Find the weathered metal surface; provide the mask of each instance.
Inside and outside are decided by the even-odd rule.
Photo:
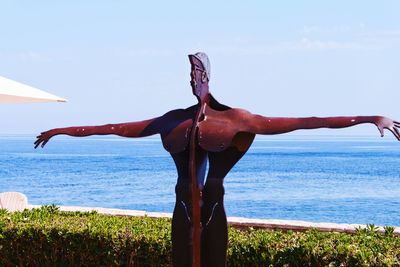
[[[72,136],[83,136],[112,134],[127,137],[142,137],[156,134],[160,134],[164,148],[169,151],[176,165],[178,176],[176,188],[176,201],[172,220],[173,266],[226,266],[227,232],[227,221],[223,200],[224,193],[223,180],[233,166],[237,163],[250,147],[256,134],[280,134],[302,129],[331,128],[342,128],[364,123],[371,123],[376,125],[382,136],[384,129],[388,129],[400,141],[399,122],[380,116],[364,116],[319,118],[315,117],[299,118],[267,117],[253,114],[242,109],[231,108],[220,103],[209,93],[209,62],[204,53],[200,55],[189,55],[191,66],[191,86],[193,94],[198,100],[197,104],[185,109],[172,110],[162,116],[144,121],[96,126],[82,126],[53,129],[39,134],[34,147],[43,146],[55,135],[64,134]],[[206,175],[207,162],[210,166]],[[206,69],[201,61],[205,61]]]

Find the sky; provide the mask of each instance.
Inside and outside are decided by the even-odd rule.
[[[75,1],[6,1],[0,0],[0,75],[35,87],[67,99],[67,103],[0,105],[1,123],[0,134],[35,134],[51,128],[84,125],[97,125],[142,120],[159,116],[172,109],[189,107],[197,102],[191,93],[188,54],[202,51],[208,53],[211,63],[210,90],[219,101],[230,106],[243,108],[257,114],[283,117],[381,115],[400,120],[400,15],[400,1],[174,1]],[[376,128],[370,124],[342,130],[299,131],[300,134],[336,134],[378,135]]]

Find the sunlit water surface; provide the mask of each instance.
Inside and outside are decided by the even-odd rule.
[[[273,136],[256,139],[249,151],[233,169],[225,179],[225,205],[228,216],[302,220],[318,222],[358,223],[373,223],[379,225],[400,225],[400,144],[391,138],[368,137],[294,136]],[[176,172],[174,163],[157,138],[135,139],[126,139],[114,137],[86,138],[54,137],[44,149],[33,150],[34,137],[28,136],[0,136],[0,191],[19,191],[27,195],[30,203],[105,207],[166,212],[172,212],[174,204],[174,189],[176,178]]]

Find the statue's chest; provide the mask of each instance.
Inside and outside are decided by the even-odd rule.
[[[198,145],[205,150],[211,152],[220,152],[235,144],[235,137],[241,128],[241,120],[235,113],[229,110],[227,111],[216,111],[209,108],[205,110],[205,112],[198,124],[198,130],[196,138],[195,136]],[[186,119],[188,120],[172,123],[162,134],[162,140],[165,149],[171,153],[178,153],[188,148],[189,142],[191,137],[192,125],[193,119]]]
[[[188,147],[192,125],[192,119],[186,119],[188,120],[171,122],[171,124],[167,127],[164,130],[161,134],[162,142],[165,149],[172,154],[177,153],[183,151]]]
[[[205,112],[204,120],[200,121],[198,125],[198,143],[201,147],[207,151],[215,152],[219,152],[224,150],[231,146],[236,134],[240,131],[236,124],[236,119],[230,111],[216,111],[208,108]]]

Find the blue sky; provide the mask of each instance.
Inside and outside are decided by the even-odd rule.
[[[161,115],[172,109],[186,107],[195,103],[189,84],[189,65],[186,54],[203,51],[209,55],[211,62],[211,92],[223,103],[268,116],[289,116],[384,115],[400,120],[400,28],[400,1],[246,1],[91,1],[0,1],[0,75],[31,85],[68,99],[68,104],[56,103],[0,106],[1,122],[0,134],[35,134],[50,128],[77,125],[91,125],[140,120]],[[378,134],[374,126],[358,126],[353,129],[325,131],[317,130],[311,134]]]

